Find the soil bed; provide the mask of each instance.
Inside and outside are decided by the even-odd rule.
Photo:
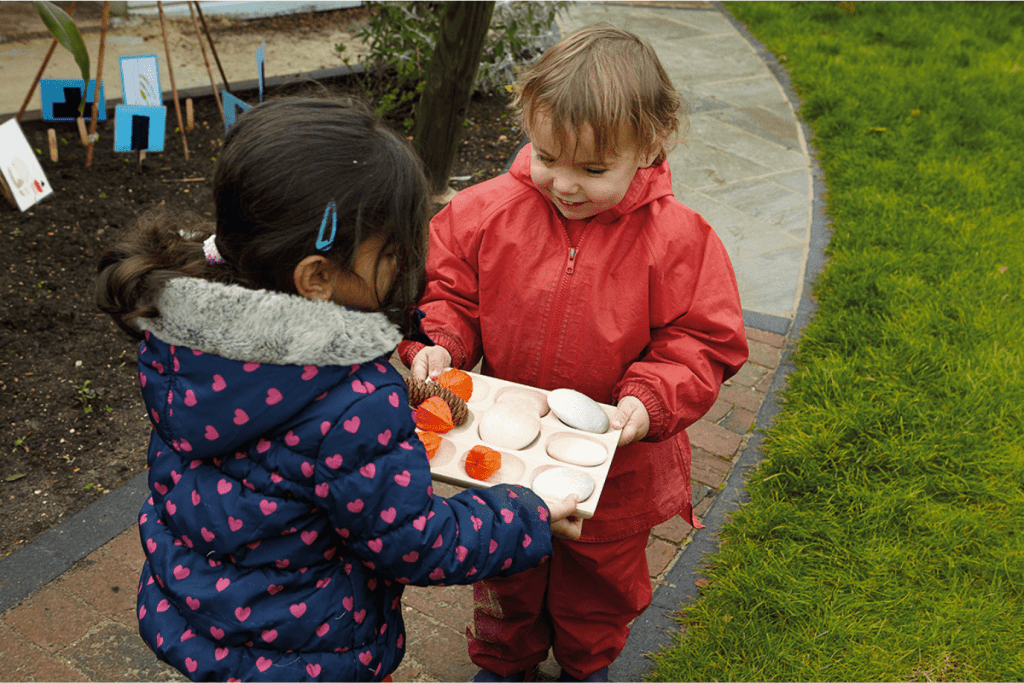
[[[196,128],[186,134],[191,158],[185,161],[173,109],[169,105],[165,152],[148,154],[140,166],[138,153],[113,153],[113,119],[99,123],[100,139],[90,168],[85,168],[85,153],[73,122],[23,122],[22,129],[35,150],[55,193],[24,213],[0,199],[0,249],[4,251],[0,285],[5,304],[0,310],[0,496],[5,517],[0,529],[0,559],[144,470],[149,426],[139,393],[135,343],[95,308],[92,289],[96,260],[140,211],[162,204],[213,217],[210,181],[225,129],[211,97],[194,100]],[[451,185],[457,190],[501,173],[520,140],[511,123],[504,96],[475,96],[471,102],[452,176],[471,178]],[[267,92],[266,97],[329,92],[339,94],[358,92],[352,82],[341,79],[329,82],[288,84]],[[58,131],[59,162],[48,159],[47,128]],[[253,103],[259,95],[239,92],[243,100]]]

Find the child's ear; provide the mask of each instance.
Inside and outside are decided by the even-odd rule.
[[[299,295],[311,300],[322,301],[330,301],[334,294],[335,277],[334,276],[337,266],[323,255],[312,255],[303,259],[293,270],[293,282]]]

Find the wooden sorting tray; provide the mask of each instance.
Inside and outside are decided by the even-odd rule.
[[[518,484],[531,487],[535,477],[546,470],[561,467],[585,473],[594,481],[594,491],[588,498],[578,504],[577,516],[586,519],[593,516],[610,468],[621,430],[610,429],[602,435],[572,428],[562,422],[548,409],[540,418],[540,432],[537,438],[524,448],[517,450],[489,443],[480,437],[478,427],[481,417],[500,400],[508,400],[507,392],[541,401],[546,408],[548,391],[469,372],[474,384],[473,395],[467,404],[471,416],[465,423],[442,435],[442,441],[430,464],[433,479],[468,488],[478,488],[501,484]],[[547,445],[554,438],[581,438],[598,444],[607,450],[608,456],[603,463],[593,466],[583,466],[567,463],[551,457],[547,452]],[[468,475],[464,466],[466,455],[476,445],[488,446],[502,454],[502,468],[486,480],[476,480]],[[611,419],[616,409],[612,406],[598,404]]]

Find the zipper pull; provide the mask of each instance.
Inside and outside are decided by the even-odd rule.
[[[576,247],[571,247],[569,251],[569,261],[566,270],[566,274],[572,274],[574,271],[574,261],[578,251]]]

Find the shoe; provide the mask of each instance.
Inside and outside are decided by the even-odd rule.
[[[528,669],[514,673],[504,677],[485,669],[480,669],[470,680],[474,682],[531,682],[537,680],[538,667],[535,666]]]
[[[598,682],[609,682],[609,667],[606,666],[593,672],[589,675],[583,678],[574,678],[563,669],[561,671],[558,679],[557,680],[561,682],[575,681]]]

